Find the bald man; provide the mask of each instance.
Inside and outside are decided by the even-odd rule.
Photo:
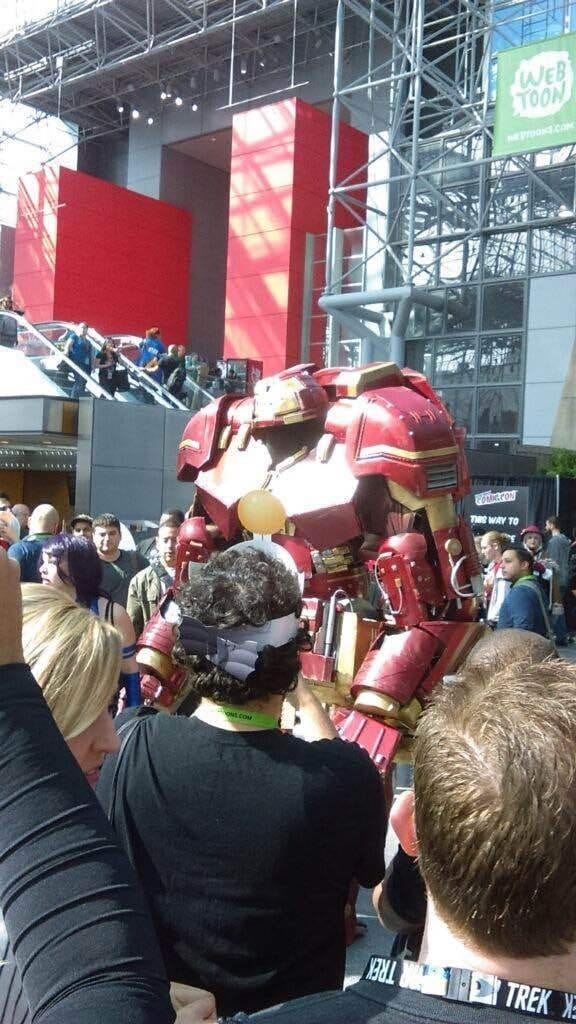
[[[60,519],[58,511],[51,504],[41,504],[34,509],[29,520],[29,531],[28,536],[12,545],[8,551],[9,556],[19,562],[21,571],[21,582],[41,582],[38,567],[41,552],[44,542],[58,531]]]

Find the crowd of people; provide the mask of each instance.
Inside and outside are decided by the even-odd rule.
[[[505,534],[492,530],[476,539],[484,569],[484,593],[483,614],[490,628],[515,628],[529,630],[553,639],[558,646],[566,646],[576,631],[576,546],[561,532],[558,517],[552,515],[547,518],[544,532],[537,524],[529,524],[520,531],[520,543],[513,543]]]
[[[233,388],[236,379],[233,371],[225,372],[226,367],[219,364],[211,365],[207,359],[196,352],[187,353],[184,345],[164,344],[159,327],[146,329],[145,336],[139,344],[134,360],[136,365],[153,381],[163,386],[168,392],[194,409],[198,406],[200,389],[213,397],[218,397]],[[94,347],[89,336],[89,328],[87,322],[80,322],[77,327],[67,329],[59,339],[59,343],[68,359],[89,378],[96,369],[100,386],[112,395],[129,387],[127,367],[120,365],[120,352],[115,338],[106,338],[99,349]],[[73,397],[81,397],[85,392],[85,379],[83,375],[74,384]]]
[[[0,845],[0,1018],[4,1024],[81,1022],[151,1024],[213,1021],[294,1024],[526,1021],[537,1015],[559,1020],[576,1018],[576,920],[572,917],[576,700],[576,670],[555,653],[546,571],[569,578],[570,556],[556,520],[549,518],[550,538],[545,549],[519,545],[492,531],[480,541],[485,561],[485,616],[490,626],[453,680],[440,686],[419,724],[414,753],[414,786],[390,804],[389,790],[366,753],[339,739],[330,716],[299,674],[299,653],[308,646],[297,574],[271,553],[249,545],[216,552],[174,590],[177,533],[185,518],[179,509],[166,509],[155,532],[131,551],[123,548],[122,525],[114,514],[76,514],[66,527],[53,505],[41,504],[30,511],[0,494],[0,723],[2,802]],[[177,600],[174,659],[191,679],[192,714],[170,714],[140,701],[135,642],[167,594]],[[370,889],[381,923],[396,936],[393,947],[384,929],[380,949],[368,950],[362,980],[343,991],[347,912],[351,890],[358,884]],[[297,735],[279,727],[286,702],[294,707],[299,724]],[[401,843],[389,865],[384,864],[384,840],[390,825]]]

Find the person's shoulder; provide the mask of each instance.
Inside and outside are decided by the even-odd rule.
[[[296,737],[291,737],[292,741],[298,744],[301,751],[308,756],[308,759],[335,771],[347,774],[354,772],[366,775],[378,775],[377,770],[369,756],[358,744],[349,742],[336,737],[329,739],[323,739],[310,742]]]
[[[358,1024],[368,1024],[376,1019],[375,1012],[375,1000],[371,999],[373,992],[357,992],[357,985],[344,990],[322,992],[294,999],[251,1015],[249,1019],[256,1024],[272,1024],[276,1021],[280,1024],[350,1024],[351,1020]],[[384,1024],[385,1018],[380,1016],[384,1008],[378,1003],[378,1019]],[[236,1018],[230,1018],[230,1024],[234,1022]]]
[[[8,556],[18,560],[23,557],[26,553],[27,549],[24,545],[24,540],[20,540],[13,543],[8,549]]]
[[[129,585],[129,591],[135,591],[146,587],[153,572],[152,566],[147,563],[144,567],[138,570],[132,578]]]

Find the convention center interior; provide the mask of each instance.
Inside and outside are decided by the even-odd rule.
[[[523,1024],[576,1018],[576,0],[0,0],[0,1024]]]

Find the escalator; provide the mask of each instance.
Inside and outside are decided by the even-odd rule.
[[[214,399],[210,394],[191,382],[186,383],[192,387],[192,394],[186,396],[186,402],[174,396],[162,385],[152,379],[136,362],[139,352],[138,348],[139,338],[114,335],[111,339],[115,342],[118,358],[118,367],[122,367],[126,370],[128,389],[124,391],[116,391],[114,398],[119,401],[159,405],[169,408],[185,411],[196,411]],[[61,352],[65,344],[65,335],[67,331],[77,331],[77,324],[63,321],[53,321],[36,324],[35,328],[54,347]],[[93,357],[96,356],[107,339],[91,326],[87,335],[91,345]],[[97,370],[93,370],[92,380],[97,379]]]
[[[0,316],[0,331],[5,357],[9,357],[11,351],[22,356],[42,374],[45,379],[51,382],[49,393],[54,394],[56,388],[64,397],[77,398],[88,395],[95,398],[113,399],[99,384],[97,380],[87,375],[77,366],[55,345],[23,317],[10,311],[1,311]],[[18,376],[19,359],[15,359],[13,373]],[[18,383],[13,381],[10,388]],[[0,395],[2,388],[0,381]]]

